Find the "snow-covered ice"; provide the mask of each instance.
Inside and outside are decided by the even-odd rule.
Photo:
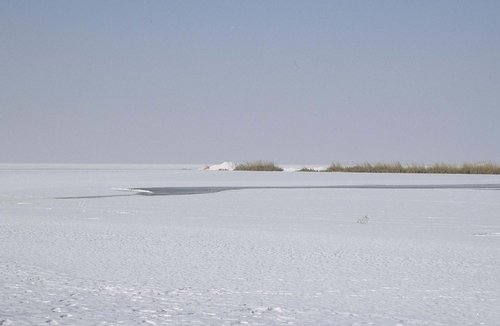
[[[224,163],[208,166],[207,170],[214,171],[232,171],[236,168],[236,164],[233,162],[222,162]]]
[[[494,188],[417,189],[351,188],[303,188],[299,187],[346,185],[435,185],[500,184],[500,176],[239,172],[208,172],[193,166],[30,166],[0,165],[0,325],[192,325],[333,325],[371,324],[378,325],[490,325],[500,323],[500,192]],[[297,187],[240,189],[185,196],[154,196],[122,190],[154,187]]]

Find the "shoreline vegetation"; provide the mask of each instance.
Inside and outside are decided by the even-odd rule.
[[[442,163],[437,163],[430,165],[421,165],[417,164],[403,165],[398,162],[394,163],[378,163],[374,164],[366,163],[349,166],[344,166],[340,164],[336,163],[331,164],[324,172],[352,172],[375,173],[400,173],[431,174],[500,174],[500,165],[492,163],[466,163],[459,165],[446,164]]]
[[[274,163],[270,161],[266,161],[258,160],[260,161],[248,162],[242,163],[237,165],[234,169],[236,171],[276,171],[280,172],[284,170],[284,169],[274,164]]]
[[[493,163],[466,163],[458,165],[439,163],[428,165],[414,164],[404,165],[398,162],[392,163],[366,163],[361,164],[345,165],[338,163],[333,163],[326,168],[320,169],[304,167],[296,171],[299,172],[339,172],[362,173],[404,173],[427,174],[500,174],[500,165]],[[252,162],[247,162],[236,165],[234,171],[284,171],[284,169],[276,165],[271,161],[256,161]]]

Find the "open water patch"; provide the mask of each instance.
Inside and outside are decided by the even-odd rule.
[[[429,189],[465,189],[488,190],[500,190],[500,184],[465,184],[417,185],[342,185],[320,186],[252,186],[230,187],[150,187],[130,188],[126,190],[135,192],[139,195],[156,196],[179,195],[188,195],[214,193],[225,191],[236,190],[269,189]]]
[[[500,184],[434,184],[416,185],[404,184],[391,185],[385,184],[374,184],[370,185],[347,185],[313,186],[215,186],[193,187],[145,187],[123,188],[114,188],[113,190],[129,192],[125,194],[94,195],[63,197],[56,197],[56,199],[92,199],[127,196],[168,196],[195,195],[215,193],[227,191],[248,190],[283,189],[366,189],[379,190],[384,189],[403,190],[408,189],[419,190],[454,189],[485,190],[500,190]]]

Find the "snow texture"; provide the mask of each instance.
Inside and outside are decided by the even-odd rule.
[[[500,322],[500,191],[495,189],[461,188],[412,189],[366,188],[303,188],[299,187],[344,185],[433,185],[500,184],[499,176],[239,172],[217,173],[178,166],[131,167],[125,166],[9,166],[0,166],[0,325],[320,325],[492,325]],[[211,193],[179,196],[151,196],[118,190],[155,187],[296,187],[239,189]]]

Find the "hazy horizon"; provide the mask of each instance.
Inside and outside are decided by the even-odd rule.
[[[500,162],[499,138],[500,96],[500,2],[434,1],[401,2],[397,1],[253,1],[245,2],[223,1],[154,1],[142,2],[120,1],[51,2],[5,0],[0,5],[0,163],[124,163],[137,164],[242,162],[263,159],[282,164],[313,164],[379,162],[424,163]]]

